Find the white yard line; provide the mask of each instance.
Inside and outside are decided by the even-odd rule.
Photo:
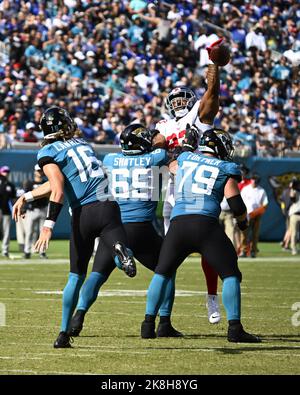
[[[255,263],[256,261],[271,262],[281,262],[285,261],[296,262],[300,263],[300,255],[296,256],[292,256],[280,257],[276,256],[272,257],[261,257],[257,256],[256,258],[241,258],[237,261],[240,263],[245,262],[250,262]],[[201,258],[199,257],[192,257],[192,256],[187,259],[189,260],[198,260]]]
[[[90,373],[78,372],[58,371],[38,371],[30,370],[12,369],[0,369],[0,372],[7,373],[26,373],[38,375],[56,374],[59,375],[99,375],[102,373]]]
[[[50,265],[55,264],[68,264],[70,260],[66,259],[59,259],[55,258],[57,259],[39,260],[27,260],[21,259],[17,260],[11,259],[6,259],[0,260],[0,266],[3,265],[42,265],[44,266],[50,264]]]
[[[114,289],[110,289],[112,290],[100,291],[99,296],[102,297],[123,296],[137,296],[142,297],[146,296],[147,292],[147,290],[134,290]],[[183,297],[199,295],[206,295],[207,292],[201,291],[176,290],[175,295],[175,296],[179,297]],[[45,290],[41,291],[31,291],[36,294],[55,295],[62,295],[63,291],[58,291]]]
[[[69,263],[69,259],[56,258],[52,259],[50,258],[46,260],[40,260],[36,259],[29,260],[21,259],[17,257],[14,259],[0,259],[0,266],[3,265],[44,265],[67,264]],[[249,258],[245,258],[239,259],[239,263],[246,262],[250,262],[255,263],[256,261],[269,262],[300,262],[300,255],[298,256],[292,256],[280,257],[276,256],[272,257],[265,257]],[[194,257],[192,256],[187,259],[190,260],[199,261],[200,257]]]

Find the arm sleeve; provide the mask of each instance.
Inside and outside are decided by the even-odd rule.
[[[238,217],[246,213],[247,211],[246,207],[242,198],[240,194],[237,195],[227,199],[228,204],[231,210],[235,217]]]
[[[42,170],[44,165],[51,163],[56,163],[55,156],[55,152],[51,149],[50,145],[48,148],[47,146],[43,148],[38,152],[37,159],[38,165],[39,165]]]

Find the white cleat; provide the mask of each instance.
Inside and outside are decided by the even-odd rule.
[[[221,319],[220,308],[217,295],[209,295],[208,293],[207,297],[207,301],[206,306],[208,310],[208,319],[211,324],[215,324],[219,323]]]

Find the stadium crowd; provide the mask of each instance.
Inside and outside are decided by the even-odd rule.
[[[237,154],[241,156],[284,156],[300,149],[299,118],[300,114],[299,87],[300,39],[299,31],[300,5],[296,0],[274,1],[247,1],[215,2],[192,0],[170,1],[120,0],[101,1],[87,0],[30,0],[2,0],[0,6],[0,148],[10,148],[14,142],[37,142],[43,137],[37,125],[44,110],[54,104],[66,108],[74,117],[85,138],[89,141],[99,144],[118,144],[120,133],[128,123],[135,121],[141,122],[152,128],[162,115],[168,117],[164,104],[166,95],[176,86],[190,85],[200,97],[205,92],[205,76],[208,59],[205,48],[219,37],[225,37],[232,50],[232,61],[221,70],[220,111],[214,123],[233,133]]]

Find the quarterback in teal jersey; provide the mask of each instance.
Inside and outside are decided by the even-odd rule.
[[[204,132],[200,138],[199,145],[192,127],[185,137],[187,141],[182,145],[190,148],[190,152],[183,152],[170,165],[170,171],[176,174],[175,187],[175,204],[171,216],[171,225],[162,245],[158,264],[148,290],[145,319],[141,327],[141,338],[150,338],[155,330],[155,320],[166,285],[173,274],[189,254],[196,252],[201,253],[219,275],[223,282],[222,299],[226,312],[228,323],[228,330],[227,337],[229,342],[248,342],[253,343],[260,342],[259,338],[244,331],[241,321],[241,299],[240,284],[242,276],[237,263],[238,258],[233,245],[218,221],[220,210],[220,204],[224,195],[236,218],[238,225],[243,231],[248,226],[246,208],[241,198],[238,186],[240,178],[240,172],[237,165],[231,162],[234,149],[229,134],[222,130],[212,129]]]
[[[47,249],[52,235],[52,230],[62,208],[65,194],[72,211],[72,221],[70,241],[70,271],[68,281],[63,292],[62,320],[60,333],[54,344],[54,348],[66,348],[70,347],[69,325],[78,300],[80,290],[86,276],[88,264],[93,252],[95,238],[100,236],[111,256],[115,258],[124,271],[132,278],[136,273],[135,263],[131,253],[125,246],[127,239],[121,220],[119,206],[107,193],[107,180],[100,162],[96,158],[93,149],[83,139],[75,137],[77,126],[66,110],[55,106],[46,110],[40,121],[40,127],[44,134],[43,147],[38,154],[38,164],[48,178],[48,189],[44,195],[50,196],[47,217],[35,247],[36,251],[43,252]],[[90,276],[103,283],[106,281],[106,277],[94,270],[97,265],[98,256],[96,253],[92,272]],[[27,194],[27,201],[34,198],[33,191],[29,199]]]

